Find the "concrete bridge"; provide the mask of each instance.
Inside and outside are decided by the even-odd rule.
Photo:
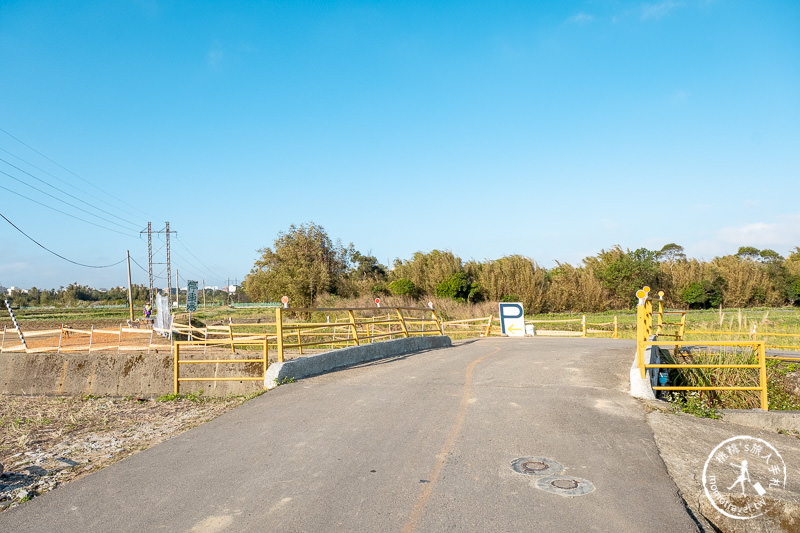
[[[604,339],[497,338],[463,342],[457,346],[392,357],[283,385],[206,424],[0,515],[0,530],[17,532],[200,531],[509,531],[696,531],[708,525],[688,509],[659,452],[644,405],[626,392],[635,342]],[[704,439],[697,458],[701,465],[708,453]]]

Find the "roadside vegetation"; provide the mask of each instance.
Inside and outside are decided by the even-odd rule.
[[[471,304],[504,301],[521,301],[529,313],[595,312],[630,309],[635,305],[635,291],[646,285],[665,292],[665,303],[672,308],[709,309],[723,307],[734,308],[800,306],[800,246],[787,259],[773,250],[741,246],[736,253],[706,261],[687,258],[682,247],[674,243],[667,244],[659,250],[625,250],[618,246],[583,259],[580,265],[559,262],[555,268],[545,269],[528,257],[513,255],[486,261],[464,260],[449,251],[437,250],[415,253],[409,260],[396,259],[391,268],[341,242],[334,243],[321,226],[311,223],[294,226],[279,234],[272,247],[265,247],[244,282],[244,291],[251,301],[275,302],[287,294],[293,307],[310,307],[333,296],[345,299],[395,296],[425,303],[433,298]]]

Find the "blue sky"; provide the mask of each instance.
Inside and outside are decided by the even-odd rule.
[[[292,224],[315,221],[331,235],[386,263],[436,248],[450,250],[468,261],[523,254],[550,268],[557,260],[573,263],[610,247],[659,249],[672,241],[684,246],[689,256],[710,259],[750,245],[789,254],[800,240],[800,3],[711,1],[449,2],[173,2],[150,1],[72,2],[3,0],[0,15],[0,213],[43,246],[78,263],[100,266],[118,262],[129,249],[135,262],[147,268],[147,240],[138,234],[150,220],[160,230],[167,220],[178,235],[171,242],[173,272],[214,286],[245,277],[261,249]],[[0,285],[51,288],[75,282],[101,287],[127,284],[124,264],[105,269],[82,268],[48,253],[0,218]],[[164,261],[164,240],[154,239],[155,261]],[[148,284],[146,272],[133,265],[134,283]]]

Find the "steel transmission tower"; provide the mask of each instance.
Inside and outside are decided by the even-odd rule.
[[[168,220],[165,224],[165,229],[157,231],[152,231],[152,223],[148,221],[147,228],[139,233],[147,233],[148,241],[149,285],[150,300],[151,306],[153,303],[155,290],[154,285],[154,281],[153,264],[166,264],[166,276],[169,302],[171,299],[171,267],[170,244],[170,235],[178,232],[171,231]],[[156,262],[153,261],[152,239],[152,234],[164,234],[166,237],[166,263]]]

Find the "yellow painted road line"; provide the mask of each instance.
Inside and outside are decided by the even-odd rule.
[[[471,395],[471,388],[472,376],[475,366],[488,357],[499,352],[500,346],[491,352],[476,359],[469,364],[466,370],[462,397],[458,411],[451,427],[449,435],[438,455],[436,462],[428,477],[429,483],[425,484],[417,500],[403,529],[403,533],[411,533],[415,530],[446,461],[447,456],[451,452],[460,432],[464,422]]]

